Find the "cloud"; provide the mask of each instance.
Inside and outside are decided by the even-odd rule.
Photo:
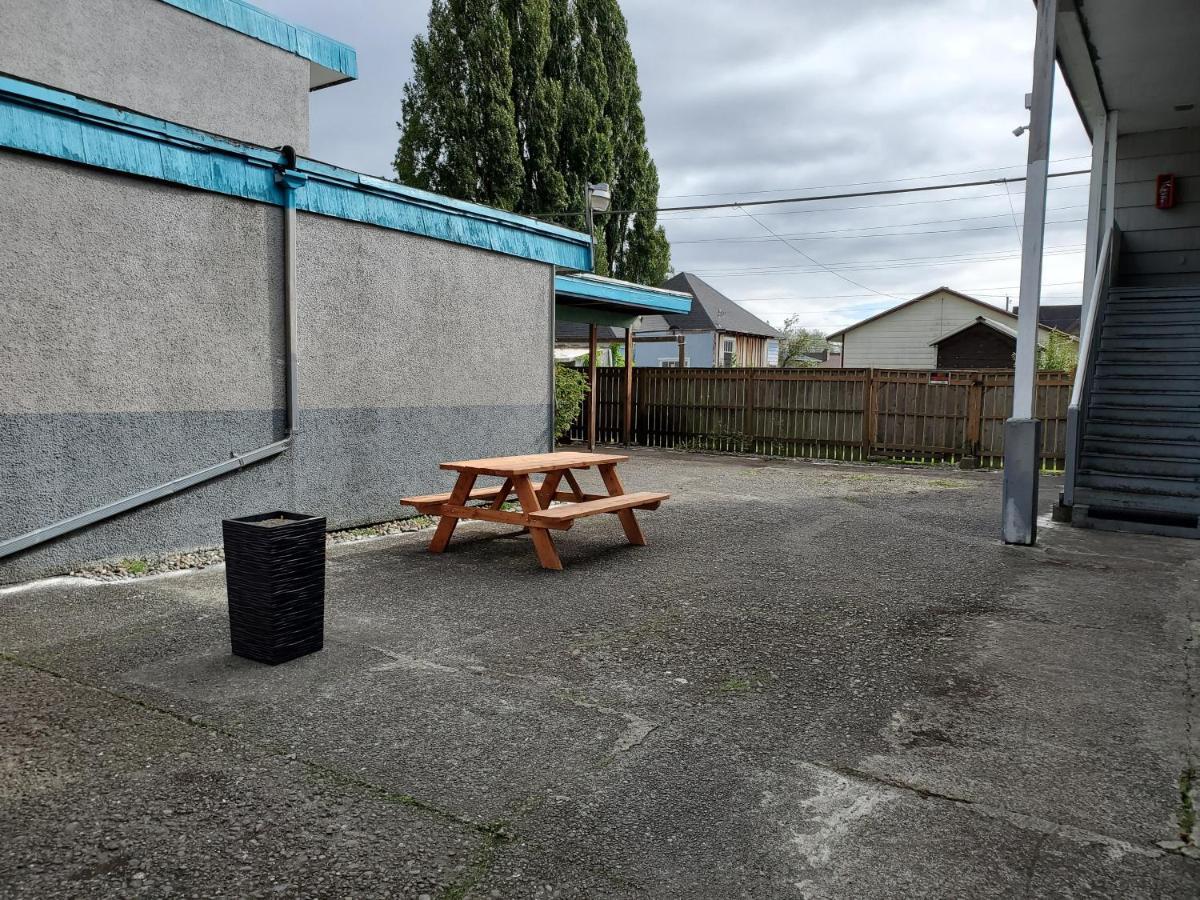
[[[650,147],[660,170],[662,205],[802,194],[805,188],[903,179],[971,171],[951,180],[1023,175],[1026,139],[1013,139],[1012,128],[1027,121],[1022,101],[1031,79],[1035,5],[977,0],[845,0],[836,4],[789,0],[624,0],[631,41],[638,64]],[[738,210],[663,215],[677,270],[697,271],[719,289],[776,324],[794,312],[809,326],[832,330],[943,283],[1002,305],[1007,294],[1016,302],[1022,183],[1000,187],[750,209],[772,231],[793,237],[791,249]],[[312,156],[362,171],[387,175],[395,148],[402,86],[411,74],[410,41],[426,27],[427,3],[384,0],[256,0],[276,14],[350,43],[359,52],[360,80],[312,94]],[[1082,250],[1087,177],[1055,180],[1047,199],[1057,224],[1046,232],[1045,302],[1077,302],[1082,280]],[[1086,168],[1089,145],[1061,79],[1057,85],[1052,156],[1060,169]]]

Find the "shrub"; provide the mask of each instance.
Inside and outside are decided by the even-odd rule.
[[[587,378],[576,369],[562,365],[555,365],[555,438],[559,439],[569,432],[571,426],[580,413],[588,385]]]

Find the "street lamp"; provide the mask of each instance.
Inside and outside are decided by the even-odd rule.
[[[595,250],[595,242],[593,212],[605,212],[609,210],[611,203],[611,192],[609,184],[605,182],[594,184],[588,183],[585,192],[585,213],[587,228],[592,249],[593,261],[593,272],[595,268],[594,254]]]

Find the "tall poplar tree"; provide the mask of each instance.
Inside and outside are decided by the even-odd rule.
[[[617,0],[432,0],[428,32],[413,43],[414,77],[405,87],[395,167],[400,181],[453,196],[536,214],[579,229],[586,184],[607,180],[613,190],[613,213],[597,216],[595,271],[646,284],[660,284],[669,268],[669,245],[653,210],[657,203],[658,173],[647,148],[636,65],[628,43],[626,23]]]
[[[405,85],[402,109],[402,136],[394,164],[401,181],[463,199],[473,200],[506,209],[515,209],[521,201],[523,169],[513,105],[512,42],[505,18],[498,13],[496,0],[432,0],[428,34],[413,41],[414,80]]]

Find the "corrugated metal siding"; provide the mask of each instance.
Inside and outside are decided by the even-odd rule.
[[[1122,247],[1119,278],[1122,284],[1137,286],[1176,285],[1200,283],[1200,127],[1121,135],[1118,140],[1117,155],[1116,220],[1122,231]],[[1166,172],[1176,176],[1177,205],[1169,210],[1155,209],[1155,178]]]

